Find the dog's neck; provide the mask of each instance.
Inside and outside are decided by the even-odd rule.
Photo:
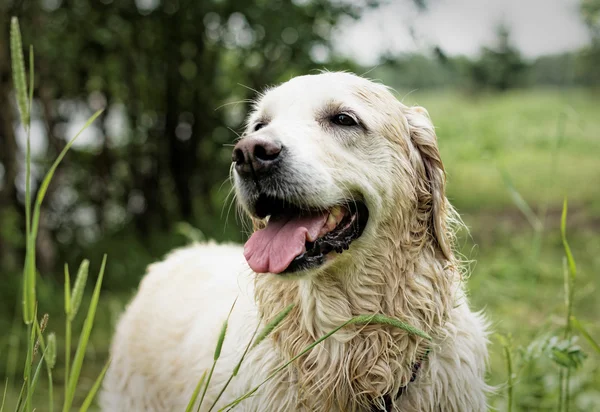
[[[314,277],[297,280],[286,280],[273,275],[257,276],[255,289],[260,312],[265,320],[269,320],[292,302],[296,306],[271,337],[283,360],[291,358],[317,339],[354,316],[364,314],[382,314],[399,319],[434,336],[439,336],[449,310],[453,304],[454,289],[458,286],[458,270],[445,260],[441,260],[433,242],[419,238],[417,245],[411,238],[401,239],[392,233],[407,233],[401,230],[381,236],[372,249],[344,252],[333,265]],[[310,352],[289,370],[287,379],[297,380],[305,392],[301,399],[310,400],[310,409],[327,410],[331,409],[352,410],[368,407],[369,402],[387,395],[394,396],[411,378],[413,365],[429,347],[426,341],[403,330],[377,325],[345,327]]]

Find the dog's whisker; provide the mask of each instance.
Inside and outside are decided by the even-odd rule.
[[[231,105],[236,105],[244,103],[251,103],[254,101],[251,99],[241,99],[243,100],[228,102],[223,104],[214,109],[214,111],[217,111],[224,107]]]
[[[236,134],[236,135],[239,140],[242,136],[236,131],[232,128],[231,127],[227,127],[229,130],[235,134]]]
[[[229,191],[224,201],[224,204],[221,211],[221,218],[223,217],[223,213],[226,206],[229,201],[229,205],[226,217],[226,222],[228,217],[231,206],[235,200],[235,187],[232,186]]]
[[[247,89],[254,92],[259,96],[262,96],[262,94],[258,91],[255,89],[245,85],[241,83],[237,83],[238,85]]]

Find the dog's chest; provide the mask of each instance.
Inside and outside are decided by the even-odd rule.
[[[264,384],[252,399],[246,400],[244,410],[293,410],[314,411],[318,410],[339,411],[394,411],[393,405],[399,403],[406,388],[417,377],[421,364],[413,361],[408,368],[404,368],[405,359],[392,351],[383,349],[367,351],[362,351],[362,344],[357,347],[345,344],[342,348],[331,345],[321,345],[312,350],[308,356],[301,357]],[[269,374],[292,356],[281,356],[281,347],[275,347],[271,345],[260,345],[250,358],[243,379],[248,379],[242,394],[262,383],[268,378]],[[365,343],[364,347],[374,346],[373,342]]]

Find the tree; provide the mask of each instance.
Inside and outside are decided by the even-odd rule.
[[[600,56],[600,0],[583,0],[581,4],[581,14],[590,32],[592,39],[591,43],[588,47],[584,48],[581,54],[580,68],[581,74],[584,78],[586,83],[596,87],[600,85]]]
[[[69,154],[57,172],[42,212],[40,238],[58,239],[56,255],[47,265],[66,260],[71,262],[94,247],[102,238],[119,253],[124,245],[134,251],[136,242],[146,242],[145,249],[155,256],[128,260],[140,264],[113,271],[115,277],[142,271],[146,261],[164,253],[172,245],[167,242],[149,244],[153,233],[168,233],[179,220],[191,221],[211,237],[224,238],[238,232],[233,224],[225,235],[219,218],[227,189],[219,190],[227,175],[232,142],[241,123],[248,101],[263,87],[321,67],[353,69],[352,63],[335,58],[330,42],[331,32],[341,18],[357,18],[365,8],[377,6],[375,1],[363,6],[338,1],[274,0],[196,2],[189,0],[56,0],[0,1],[0,160],[3,179],[0,188],[0,257],[15,253],[5,232],[10,226],[16,240],[24,228],[7,223],[23,221],[22,187],[14,183],[22,170],[22,154],[17,144],[8,55],[9,16],[20,18],[25,44],[34,44],[36,83],[33,110],[43,126],[47,151],[34,159],[34,186],[72,133],[73,124],[100,107],[107,108],[82,144]]]
[[[511,44],[510,31],[506,24],[500,24],[497,28],[496,46],[492,48],[488,47],[483,47],[479,58],[471,64],[470,73],[474,85],[480,88],[489,88],[495,90],[502,91],[522,85],[524,80],[524,75],[528,67],[517,48]]]

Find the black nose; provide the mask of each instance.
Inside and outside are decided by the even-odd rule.
[[[238,142],[234,148],[232,156],[232,162],[234,162],[236,170],[241,177],[248,177],[250,176],[259,177],[269,172],[273,165],[277,163],[282,150],[282,145],[276,142],[268,140],[251,137],[247,137]]]

